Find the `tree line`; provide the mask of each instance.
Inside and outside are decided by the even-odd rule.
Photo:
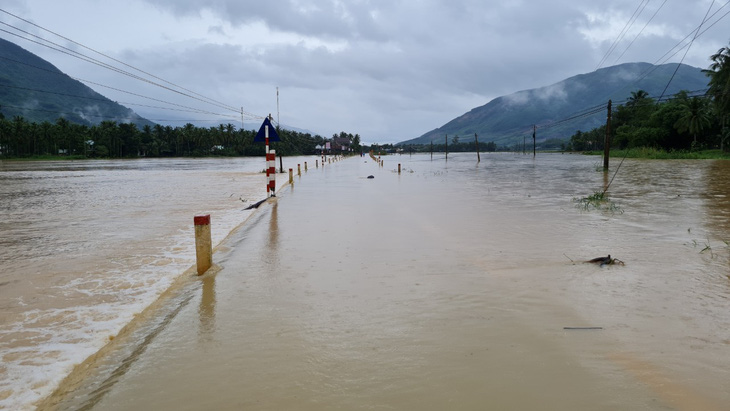
[[[610,126],[612,148],[622,149],[644,147],[662,149],[667,151],[717,149],[727,152],[730,135],[730,128],[728,122],[730,118],[730,47],[724,47],[710,57],[712,62],[708,70],[702,70],[709,78],[707,94],[691,97],[687,91],[680,92],[666,102],[657,102],[644,90],[633,91],[627,102],[613,111]],[[605,125],[587,132],[576,131],[564,149],[572,151],[603,150],[606,133]]]
[[[471,138],[464,142],[460,136],[456,135],[449,138],[445,137],[442,143],[422,144],[414,144],[399,146],[402,151],[407,153],[414,152],[424,153],[433,152],[477,152],[477,141]],[[493,152],[501,150],[507,150],[507,148],[498,148],[497,144],[493,142],[478,142],[478,148],[480,152]],[[392,145],[382,145],[381,147],[387,151],[394,151],[398,149]]]
[[[164,126],[159,124],[140,128],[133,123],[121,123],[106,121],[90,126],[74,123],[62,117],[54,123],[46,121],[39,123],[29,122],[19,115],[7,120],[0,112],[0,157],[9,158],[56,156],[72,156],[79,158],[182,157],[219,156],[244,156],[263,155],[265,150],[264,144],[253,142],[257,131],[238,129],[231,123],[208,128],[195,126],[189,123],[181,127]],[[318,153],[317,146],[324,146],[327,140],[321,136],[282,129],[278,131],[281,141],[272,143],[272,148],[282,155],[308,155]],[[359,149],[360,136],[342,132],[332,137],[349,138],[350,147]]]

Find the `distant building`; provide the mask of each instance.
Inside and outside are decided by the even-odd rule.
[[[350,143],[351,143],[349,138],[343,138],[337,137],[339,138],[333,138],[332,145],[332,150],[337,151],[349,151],[350,149]]]

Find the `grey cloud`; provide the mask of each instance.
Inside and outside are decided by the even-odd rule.
[[[259,113],[272,110],[274,87],[281,87],[288,123],[325,134],[344,130],[361,133],[368,140],[384,139],[394,141],[387,136],[415,137],[501,95],[509,95],[517,103],[522,96],[518,91],[546,86],[575,75],[593,71],[638,4],[635,0],[598,1],[554,0],[550,1],[528,0],[495,1],[473,0],[321,0],[286,0],[271,2],[245,0],[142,0],[178,18],[213,14],[216,20],[206,30],[216,42],[206,39],[183,40],[158,46],[129,45],[122,59],[188,88],[217,96],[218,100],[241,102],[247,110]],[[654,62],[699,24],[712,0],[692,2],[668,2],[645,32],[632,46],[619,63],[634,61]],[[706,67],[707,57],[728,42],[727,21],[723,21],[695,42],[686,62]],[[238,44],[232,33],[239,27],[261,22],[275,34],[295,34],[289,38],[302,38],[301,44],[259,41],[254,46]],[[661,2],[652,2],[636,22],[632,33],[642,27]],[[634,36],[629,34],[604,66],[612,65]],[[584,33],[601,34],[601,43],[589,42]],[[321,43],[338,47],[314,47]]]

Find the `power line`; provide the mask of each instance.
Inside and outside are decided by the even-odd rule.
[[[652,64],[652,65],[639,75],[639,77],[631,83],[624,87],[625,88],[633,86],[648,76],[668,61],[677,54],[688,46],[688,44],[681,45],[697,32],[701,28],[701,24],[693,30]],[[711,28],[730,14],[730,10],[717,19],[698,34],[697,37],[701,36]],[[711,20],[723,9],[730,4],[729,0],[717,10],[711,14],[707,20]],[[607,95],[605,99],[609,99]]]
[[[651,17],[646,23],[643,27],[632,40],[626,48],[621,54],[615,61],[614,63],[617,63],[631,47],[648,26],[658,13],[661,10],[668,0],[664,0],[662,4],[657,9]]]
[[[643,11],[648,4],[649,0],[641,0],[643,1],[639,4],[629,20],[627,22],[622,30],[614,41],[609,49],[599,63],[596,69],[600,68],[610,55],[614,51],[618,44],[628,31],[638,17]]]
[[[104,120],[116,120],[121,116],[113,116],[83,113],[81,114],[74,111],[65,111],[42,109],[16,106],[3,104],[4,105],[0,105],[0,109],[9,108],[19,110],[24,112],[27,111],[43,112],[62,115],[75,114],[80,116],[98,118]],[[152,122],[184,122],[191,123],[219,121],[222,118],[209,120],[203,119],[150,119],[144,118],[135,113],[136,119],[139,120],[146,120]],[[233,120],[237,120],[237,118],[231,117],[221,117],[224,119]]]
[[[0,23],[27,35],[42,40],[40,42],[3,29],[1,31],[9,34],[79,59],[108,69],[116,72],[181,95],[234,112],[241,115],[241,121],[245,116],[254,119],[263,119],[264,116],[253,114],[220,102],[192,91],[116,59],[52,31],[38,25],[4,10],[0,9],[3,12],[79,46],[94,52],[170,85],[189,92],[188,94],[142,77],[83,54],[21,29],[3,22]],[[223,115],[204,110],[192,108],[174,103],[145,96],[82,79],[74,78],[76,80],[144,98],[153,100],[180,107],[187,108],[195,112],[203,114],[207,113],[219,116]],[[158,108],[153,106],[133,103],[124,104]],[[174,110],[168,108],[163,109]]]
[[[699,36],[701,27],[706,21],[711,10],[714,5],[715,0],[713,0],[710,5],[702,21],[698,27],[696,31],[695,35],[687,48],[684,55],[680,61],[672,75],[666,85],[659,98],[661,99],[671,83],[674,78],[691,47],[697,37]]]
[[[207,114],[221,116],[230,116],[227,114],[220,114],[175,103],[142,95],[128,91],[94,82],[89,80],[68,76],[64,73],[57,70],[51,70],[23,62],[0,55],[0,58],[14,63],[30,67],[34,69],[45,71],[55,75],[65,76],[78,81],[95,85],[101,87],[107,88],[115,91],[158,102],[181,108],[182,109],[176,109],[168,107],[161,107],[149,106],[137,103],[123,102],[117,102],[121,104],[135,105],[177,111],[187,111],[202,114]],[[67,95],[72,97],[92,99],[107,101],[112,101],[104,96],[100,98],[84,96],[77,96]],[[64,94],[52,91],[26,88],[27,90],[45,93],[56,94]],[[1,86],[23,89],[22,87],[6,85],[0,85]],[[256,118],[254,114],[244,113],[252,118]]]
[[[201,98],[207,103],[216,105],[222,108],[226,108],[232,111],[238,111],[231,106],[200,94],[159,77],[112,57],[62,35],[41,26],[21,17],[0,8],[0,11],[16,18],[24,22],[63,39],[100,55],[113,61],[151,77],[164,83],[178,88]],[[123,71],[119,71],[125,74],[130,75],[134,78],[136,78],[175,92],[185,95],[186,94],[160,85],[142,78]],[[115,71],[117,71],[113,66],[102,63]],[[81,56],[87,57],[80,53],[70,50]],[[44,39],[43,40],[55,45],[57,44]],[[17,30],[25,32],[15,27],[12,27]],[[92,58],[90,58],[95,61],[99,61]],[[33,35],[35,37],[40,37]],[[26,32],[25,33],[32,35]]]
[[[165,86],[150,80],[118,68],[79,53],[58,44],[26,32],[20,29],[10,26],[20,31],[28,34],[41,40],[52,44],[53,46],[28,38],[22,36],[18,34],[2,29],[0,31],[4,32],[9,34],[37,44],[82,60],[133,78],[162,88],[175,93],[194,99],[205,103],[214,105],[231,111],[238,112],[238,110],[226,105],[220,105],[216,103],[212,103],[203,99],[179,91],[167,86]],[[1,24],[7,25],[7,23],[1,22],[0,23]]]
[[[65,93],[43,90],[9,85],[5,84],[0,84],[0,87],[17,89],[22,90],[48,94],[84,99],[105,102],[112,102],[108,98],[101,96],[102,97],[83,96]],[[191,108],[189,110],[158,106],[146,105],[138,103],[126,102],[116,102],[117,104],[138,106],[173,111],[185,112],[203,114],[212,115],[231,118],[229,114],[223,114]],[[184,105],[179,107],[185,107]]]

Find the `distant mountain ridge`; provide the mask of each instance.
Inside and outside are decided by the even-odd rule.
[[[137,115],[134,111],[115,102],[96,92],[79,81],[73,79],[45,60],[9,41],[0,38],[0,112],[7,118],[21,116],[28,121],[40,123],[44,121],[55,123],[60,116],[71,122],[87,125],[93,125],[105,120],[114,121],[118,123],[133,123],[139,126],[155,124]]]
[[[627,100],[632,91],[646,90],[650,97],[659,97],[677,68],[676,63],[657,66],[647,63],[626,63],[575,76],[549,86],[521,91],[494,99],[482,106],[476,108],[417,138],[401,142],[400,145],[417,144],[443,143],[445,135],[466,138],[478,134],[480,141],[494,141],[500,146],[522,143],[524,137],[532,134],[532,125],[537,125],[537,141],[555,138],[566,140],[578,130],[588,131],[605,123],[607,114],[604,109],[591,115],[579,116],[592,108],[604,106],[609,99],[613,100],[614,106]],[[686,65],[681,65],[664,96],[670,96],[682,90],[694,91],[707,89],[708,79],[701,69]]]

